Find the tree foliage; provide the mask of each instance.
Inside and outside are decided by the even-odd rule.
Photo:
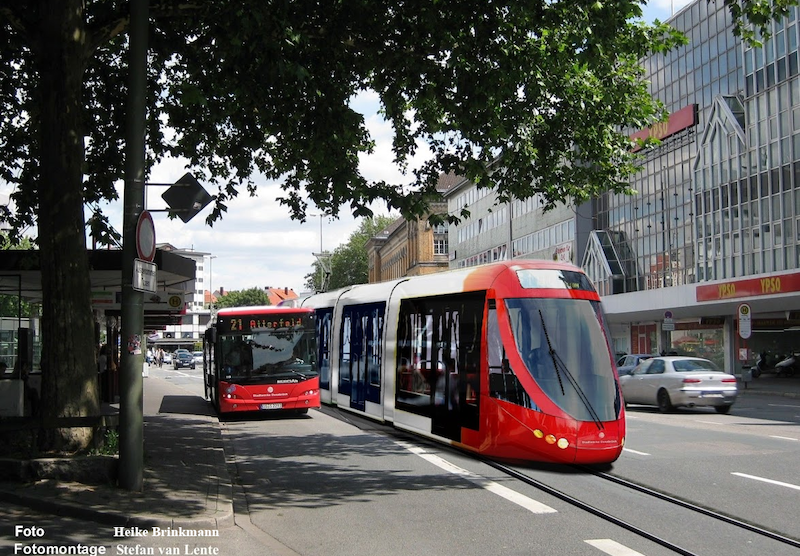
[[[356,284],[363,284],[368,282],[368,255],[366,249],[366,243],[373,237],[382,231],[393,222],[394,218],[379,215],[374,217],[363,219],[358,229],[351,234],[346,243],[339,246],[331,253],[329,263],[330,275],[327,289],[332,290]],[[325,271],[320,266],[319,261],[315,261],[313,271],[306,276],[306,287],[313,291],[320,291],[322,287],[322,275]]]
[[[272,305],[266,291],[256,287],[245,290],[230,291],[225,294],[218,297],[215,304],[216,308],[238,307]]]
[[[426,0],[213,0],[149,0],[150,19],[146,149],[148,164],[171,156],[184,157],[219,190],[208,224],[222,216],[230,199],[242,192],[254,192],[261,179],[279,180],[285,193],[278,201],[296,218],[303,219],[309,202],[333,217],[343,208],[357,216],[370,216],[369,204],[380,198],[409,218],[424,215],[440,173],[455,172],[482,186],[496,188],[501,200],[541,193],[549,204],[571,199],[579,203],[606,190],[625,192],[637,162],[623,130],[644,128],[665,115],[659,103],[649,96],[638,61],[651,52],[663,52],[685,39],[666,25],[639,22],[645,0],[436,1]],[[0,217],[13,225],[15,237],[25,228],[36,225],[43,269],[42,406],[49,416],[83,415],[99,411],[94,370],[88,259],[85,252],[85,206],[116,198],[115,184],[123,177],[124,122],[127,93],[127,35],[130,3],[147,0],[0,0],[0,178],[14,186],[13,211],[0,207]],[[359,169],[359,156],[375,148],[364,118],[348,105],[355,94],[369,90],[376,92],[383,113],[392,126],[394,163],[409,173],[407,183],[370,182]],[[798,0],[746,0],[725,0],[734,16],[761,23]],[[87,431],[61,429],[50,445],[67,449],[88,444]],[[90,222],[92,233],[108,242],[120,239],[103,231],[106,221],[96,212]],[[423,143],[434,156],[416,169],[408,165]],[[491,163],[502,156],[504,172],[491,172]]]

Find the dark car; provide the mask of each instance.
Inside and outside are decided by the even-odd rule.
[[[641,362],[654,356],[653,354],[630,354],[622,357],[616,362],[619,376],[623,376],[631,374],[634,368]]]
[[[175,354],[173,364],[174,368],[176,369],[184,367],[194,369],[196,368],[196,364],[193,356],[190,352],[186,351],[180,351]]]

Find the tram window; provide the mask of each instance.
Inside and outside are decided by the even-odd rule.
[[[533,404],[528,394],[511,368],[504,349],[500,335],[497,313],[496,309],[490,309],[487,320],[487,344],[489,348],[489,396],[529,408],[533,408]],[[512,314],[512,321],[517,315]]]

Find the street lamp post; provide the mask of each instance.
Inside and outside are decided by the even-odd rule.
[[[213,312],[213,300],[214,296],[213,291],[213,259],[217,258],[217,256],[211,255],[209,258],[209,308]]]
[[[318,214],[309,214],[306,216],[315,217],[319,216],[320,222],[320,230],[319,234],[320,238],[320,248],[319,253],[312,253],[316,258],[317,256],[320,277],[319,278],[319,291],[325,291],[325,265],[326,259],[323,254],[323,229],[322,229],[324,213]]]
[[[323,234],[322,236],[323,231],[322,227],[324,214],[320,213],[321,214],[309,214],[306,216],[315,217],[319,217],[320,221],[320,230],[319,234],[320,244],[320,251],[318,252],[322,253],[323,251]]]
[[[149,1],[145,0],[130,1],[129,64],[129,83],[127,100],[123,232],[122,294],[121,307],[122,328],[124,336],[120,380],[119,457],[119,483],[122,488],[133,491],[141,491],[143,487],[144,450],[143,429],[143,357],[141,347],[144,320],[143,293],[133,289],[134,261],[138,253],[134,239],[138,236],[137,223],[144,208],[145,139],[145,106]]]

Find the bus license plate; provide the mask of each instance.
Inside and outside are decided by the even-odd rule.
[[[260,407],[263,410],[269,410],[282,409],[282,403],[268,403],[266,404],[261,404]]]

